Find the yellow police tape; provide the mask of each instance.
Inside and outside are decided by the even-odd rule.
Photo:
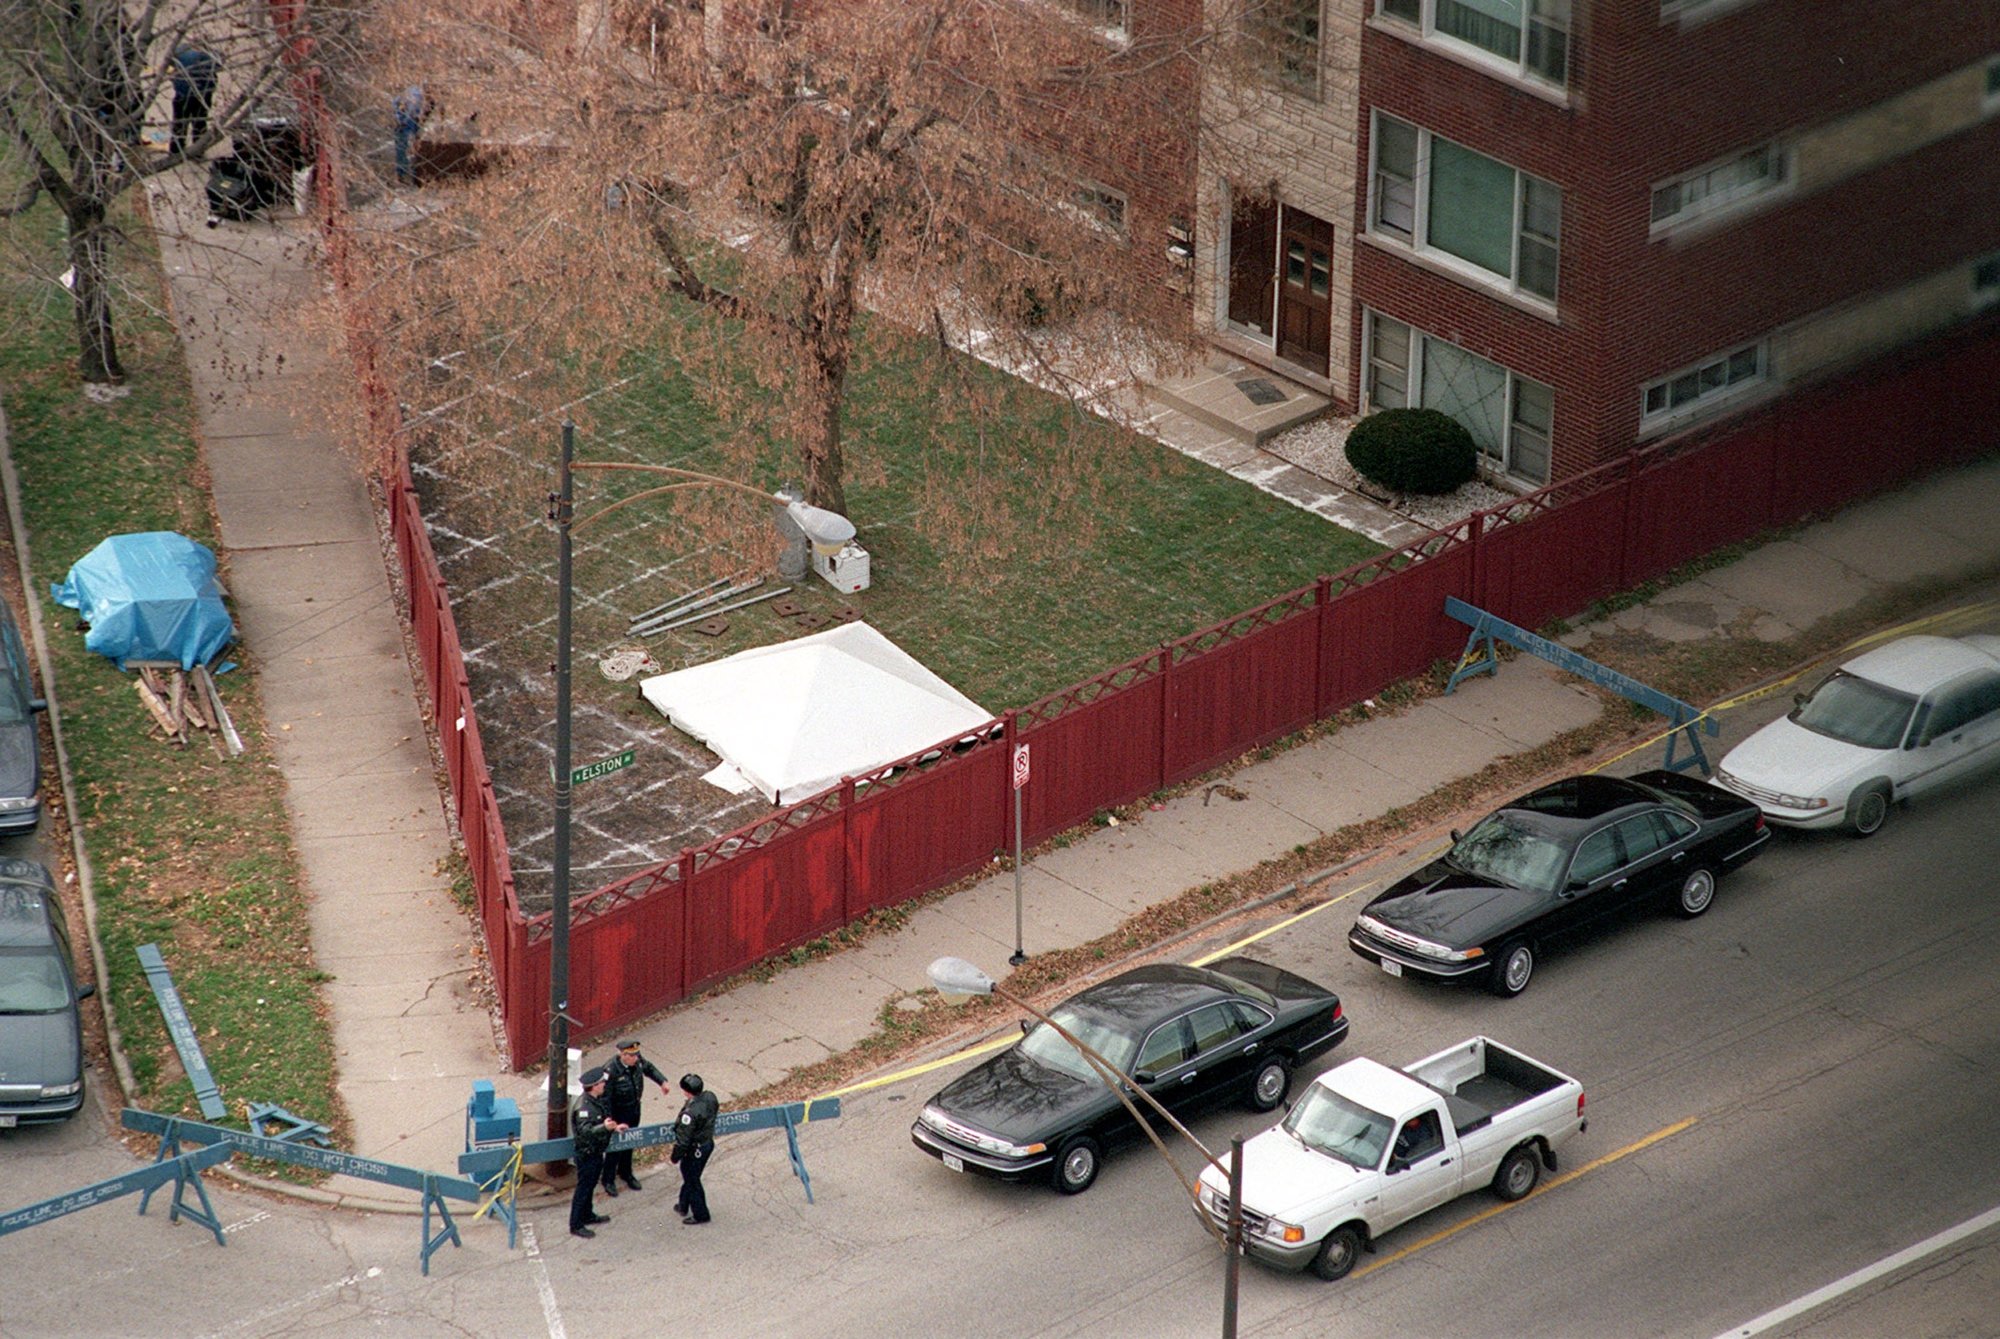
[[[522,1145],[516,1144],[508,1161],[498,1175],[499,1184],[494,1193],[482,1202],[472,1216],[472,1221],[476,1221],[486,1215],[496,1203],[504,1199],[510,1201],[515,1198],[522,1176]]]

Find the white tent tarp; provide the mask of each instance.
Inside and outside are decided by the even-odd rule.
[[[866,623],[853,622],[788,642],[748,650],[713,662],[642,680],[640,693],[675,725],[715,750],[725,761],[708,779],[727,787],[730,768],[774,803],[791,803],[837,785],[841,780],[981,729],[992,716]]]

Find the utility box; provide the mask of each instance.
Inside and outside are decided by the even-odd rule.
[[[467,1108],[466,1147],[467,1151],[519,1142],[522,1130],[522,1124],[516,1100],[497,1096],[491,1080],[476,1080],[473,1085],[472,1095]]]
[[[870,554],[856,543],[847,543],[835,555],[827,556],[814,552],[812,562],[817,573],[839,592],[849,594],[868,589],[870,585]]]

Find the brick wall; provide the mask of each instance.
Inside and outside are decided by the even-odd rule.
[[[1756,143],[1838,121],[2000,50],[2000,7],[1943,0],[1759,0],[1689,27],[1659,21],[1657,0],[1579,2],[1568,99],[1542,97],[1370,25],[1362,40],[1356,168],[1365,181],[1369,109],[1379,108],[1558,184],[1565,191],[1558,320],[1534,314],[1383,247],[1355,247],[1355,298],[1555,388],[1554,474],[1563,477],[1615,456],[1638,442],[1642,383],[1860,296],[1900,288],[2000,246],[2000,116],[1831,182],[1671,236],[1649,236],[1651,186]],[[1352,225],[1365,228],[1365,189],[1358,194]],[[1359,354],[1360,322],[1349,333]]]

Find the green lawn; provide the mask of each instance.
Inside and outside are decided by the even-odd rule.
[[[80,393],[68,296],[50,278],[62,269],[61,218],[46,202],[0,229],[0,380],[13,458],[20,472],[34,570],[23,575],[28,598],[39,601],[52,646],[62,718],[95,876],[99,933],[112,976],[109,993],[138,1085],[132,1099],[156,1110],[197,1114],[189,1087],[134,952],[138,944],[157,943],[171,969],[224,1095],[240,1120],[243,1102],[264,1099],[341,1128],[329,1027],[320,1000],[296,858],[282,801],[283,782],[263,744],[263,721],[250,691],[254,647],[231,653],[246,668],[217,681],[249,751],[225,762],[198,732],[185,750],[156,736],[127,675],[85,648],[73,613],[50,602],[49,585],[106,535],[174,529],[213,547],[215,534],[185,363],[169,326],[149,226],[127,200],[115,220],[133,244],[120,247],[117,324],[132,393],[109,404],[90,404]]]

